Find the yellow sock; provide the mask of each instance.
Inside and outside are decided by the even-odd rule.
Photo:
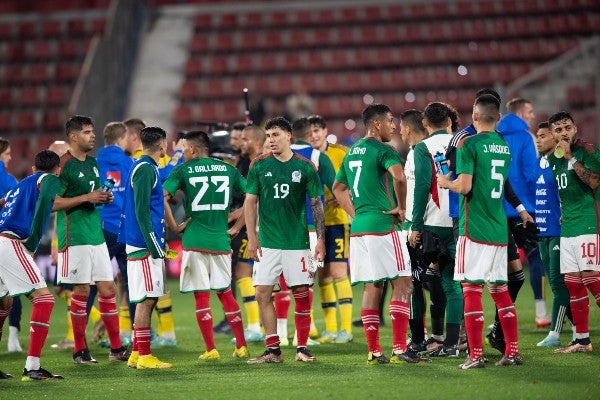
[[[129,333],[132,329],[130,318],[129,307],[127,306],[120,306],[119,311],[119,327],[120,331],[129,331]]]
[[[240,291],[242,297],[247,319],[247,326],[255,326],[260,323],[259,320],[259,311],[258,304],[255,298],[255,289],[252,283],[252,278],[248,277],[237,279],[237,284]]]
[[[89,320],[94,324],[99,321],[101,320],[101,316],[100,312],[96,306],[92,306],[89,316]]]
[[[346,275],[344,278],[339,279],[335,281],[335,286],[337,290],[338,297],[338,301],[340,313],[340,329],[345,330],[349,333],[353,332],[352,331],[352,315],[353,309],[352,302],[353,294],[349,279]]]
[[[319,289],[324,318],[325,322],[325,330],[333,333],[337,332],[337,320],[336,297],[335,288],[334,290],[333,282],[328,282],[319,285]]]
[[[311,319],[309,335],[310,338],[314,338],[318,337],[318,330],[314,322],[314,310],[313,305],[311,299],[310,321]],[[314,292],[312,287],[309,288],[310,294],[310,299],[314,298],[312,297]]]
[[[73,327],[70,312],[70,306],[71,302],[70,297],[66,299],[68,307],[67,310],[67,328],[66,339],[74,341],[74,338]]]
[[[166,338],[167,339],[175,339],[175,330],[172,309],[172,300],[169,290],[167,293],[159,298],[156,307],[158,317],[157,334]]]

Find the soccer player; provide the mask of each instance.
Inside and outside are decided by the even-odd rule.
[[[164,270],[165,245],[164,238],[164,196],[158,169],[158,161],[165,155],[167,144],[165,131],[158,127],[145,127],[140,133],[143,150],[142,156],[132,164],[126,188],[124,210],[121,220],[121,239],[125,240],[128,259],[127,263],[130,301],[136,304],[133,347],[128,362],[128,367],[140,369],[154,369],[171,368],[172,364],[161,361],[151,354],[150,343],[151,333],[150,328],[152,311],[158,300],[165,293]]]
[[[458,150],[456,171],[458,175],[457,180],[449,180],[450,175],[437,175],[439,186],[461,194],[460,206],[459,236],[456,253],[455,279],[462,282],[464,301],[464,318],[469,346],[469,354],[464,362],[458,366],[462,369],[484,368],[482,331],[484,322],[482,300],[483,283],[487,283],[491,296],[496,304],[507,344],[504,355],[495,365],[522,365],[522,358],[518,351],[518,338],[516,310],[507,289],[506,247],[508,230],[506,217],[502,205],[503,192],[511,156],[507,144],[494,129],[500,117],[499,109],[500,103],[496,97],[485,94],[475,100],[472,117],[474,126],[478,133],[466,139]]]
[[[273,289],[282,273],[295,299],[295,323],[298,336],[298,345],[295,360],[303,362],[314,362],[315,358],[306,347],[310,328],[310,312],[309,287],[313,282],[312,274],[316,269],[309,248],[309,240],[306,219],[306,194],[311,200],[311,205],[317,236],[314,258],[317,262],[323,261],[325,251],[323,207],[321,199],[323,193],[320,180],[314,166],[310,161],[294,153],[291,149],[292,127],[285,118],[277,117],[267,121],[265,126],[268,145],[271,151],[255,159],[251,165],[248,177],[244,209],[248,236],[248,248],[250,257],[254,260],[253,278],[262,321],[266,334],[265,340],[267,349],[261,356],[248,360],[249,364],[283,362],[279,338],[277,334],[275,310],[271,298]],[[260,230],[257,237],[257,213],[260,217]]]
[[[347,214],[335,199],[331,191],[326,186],[325,190],[325,231],[326,253],[323,268],[318,270],[319,290],[325,322],[325,330],[317,341],[322,342],[346,343],[353,340],[352,327],[353,294],[348,275],[348,243],[349,223]],[[336,173],[341,166],[348,149],[341,145],[327,142],[328,131],[325,119],[319,115],[312,115],[308,117],[311,133],[310,142],[313,147],[329,157]],[[339,308],[340,320],[339,331],[337,320],[336,300]]]
[[[557,185],[548,162],[548,157],[554,152],[557,143],[549,128],[549,123],[545,121],[538,125],[536,136],[536,148],[540,154],[538,176],[536,183],[536,204],[535,217],[539,230],[539,250],[553,295],[553,303],[550,330],[546,338],[537,343],[537,347],[552,347],[561,345],[560,336],[565,316],[572,321],[572,316],[569,304],[569,293],[564,282],[564,277],[560,272],[560,253],[561,211]]]
[[[119,323],[112,267],[104,237],[102,233],[99,209],[95,206],[110,203],[113,198],[112,194],[100,190],[99,168],[95,159],[87,154],[94,148],[95,137],[92,120],[85,116],[73,116],[64,124],[70,148],[61,158],[61,169],[60,174],[61,186],[54,204],[54,210],[59,211],[57,221],[58,249],[57,284],[73,284],[70,309],[75,341],[73,359],[76,364],[88,364],[98,362],[90,355],[85,338],[85,331],[87,322],[86,305],[90,290],[90,283],[95,281],[98,291],[99,308],[110,342],[109,361],[126,361],[130,353],[122,345],[119,335]]]
[[[413,363],[426,361],[406,347],[406,338],[410,309],[410,301],[412,289],[410,260],[406,244],[406,236],[400,229],[405,216],[406,180],[397,151],[388,145],[396,128],[395,120],[388,106],[384,104],[371,104],[364,109],[362,116],[367,134],[350,148],[336,176],[333,193],[340,204],[353,219],[350,235],[350,274],[353,285],[364,283],[364,291],[361,315],[369,352],[367,362],[371,364],[402,363]],[[391,360],[384,356],[379,340],[379,329],[380,319],[378,307],[384,280],[389,280],[393,288],[389,310],[392,323],[393,345]]]
[[[17,187],[8,192],[0,204],[2,211],[0,218],[0,251],[2,258],[0,265],[0,302],[5,306],[0,309],[0,337],[3,324],[8,312],[6,305],[10,306],[10,296],[25,295],[31,300],[33,307],[30,322],[30,340],[28,354],[22,376],[23,381],[51,379],[64,379],[59,375],[55,375],[40,367],[40,355],[48,333],[51,312],[54,305],[54,299],[32,257],[44,232],[55,196],[60,187],[60,182],[56,175],[58,174],[60,159],[56,153],[44,149],[35,156],[33,174],[20,182]],[[0,372],[0,378],[9,378],[12,376]]]
[[[183,235],[183,254],[180,279],[180,290],[184,293],[193,292],[196,305],[196,318],[207,349],[199,358],[200,362],[220,359],[220,355],[215,346],[210,305],[210,291],[214,289],[223,306],[226,318],[236,339],[233,357],[248,358],[249,354],[246,344],[240,309],[231,289],[231,248],[228,230],[228,218],[230,201],[233,189],[240,193],[245,193],[245,181],[236,168],[220,160],[209,158],[209,138],[205,132],[192,131],[185,134],[183,149],[186,162],[174,169],[163,185],[165,196],[168,201],[179,189],[183,191],[187,200],[185,205],[187,222]]]
[[[555,353],[593,352],[589,334],[589,308],[588,289],[600,307],[600,251],[598,198],[600,194],[600,149],[595,146],[576,137],[577,127],[570,113],[562,111],[549,117],[550,130],[558,143],[557,150],[547,158],[557,183],[562,213],[562,220],[560,244],[560,269],[570,296],[570,305],[576,332],[575,339],[565,347],[556,349]]]

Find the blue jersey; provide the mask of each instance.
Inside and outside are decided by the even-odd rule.
[[[307,159],[312,161],[318,172],[319,170],[319,157],[321,153],[317,150],[313,148],[309,145],[301,144],[293,144],[291,147],[292,151],[302,156]],[[314,225],[314,220],[311,207],[310,200],[307,195],[306,204],[306,214],[307,224]],[[321,196],[323,203],[324,201],[324,195]],[[324,186],[321,180],[322,187]]]
[[[455,133],[448,146],[446,154],[446,158],[451,161],[450,168],[452,172],[452,178],[453,180],[457,178],[456,171],[456,148],[460,141],[477,133],[473,125],[470,125]],[[449,215],[453,218],[459,218],[459,194],[449,190]]]
[[[127,156],[119,146],[112,145],[101,148],[98,152],[97,161],[100,172],[100,182],[104,183],[107,178],[111,178],[115,181],[112,193],[114,197],[114,201],[102,207],[100,215],[101,217],[102,229],[115,234],[119,233],[119,223],[121,215],[123,212],[126,182],[128,181],[129,172],[133,163],[133,159]]]
[[[547,158],[542,156],[539,160],[539,164],[540,168],[537,175],[536,188],[536,201],[535,220],[540,231],[538,236],[543,237],[560,237],[561,233],[561,224],[560,219],[561,215],[560,202],[557,185],[549,164]]]
[[[124,214],[121,220],[121,235],[124,235],[126,245],[141,249],[148,249],[154,258],[164,258],[164,195],[157,164],[150,158],[144,155],[133,163],[127,184],[125,194]]]
[[[17,185],[17,181],[10,173],[6,172],[6,168],[4,162],[0,160],[0,199],[5,197],[6,193]]]
[[[60,187],[60,182],[57,176],[46,173],[38,172],[22,180],[17,186],[7,193],[0,212],[0,233],[19,239],[28,239],[25,245],[28,250],[35,251],[45,230],[54,199]]]

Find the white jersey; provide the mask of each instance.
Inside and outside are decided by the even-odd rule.
[[[404,167],[404,172],[406,180],[407,187],[406,194],[406,209],[405,213],[406,219],[410,221],[412,219],[414,203],[415,177],[415,172],[414,153],[412,145],[407,155],[406,161]]]

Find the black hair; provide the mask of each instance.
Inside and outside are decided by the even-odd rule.
[[[566,111],[561,111],[552,115],[548,120],[549,125],[551,125],[559,121],[565,120],[569,120],[574,123],[574,120],[570,113]]]
[[[387,105],[379,103],[375,103],[369,105],[363,110],[362,115],[363,122],[366,127],[375,119],[383,116],[388,113],[391,113],[391,109]]]
[[[501,98],[498,92],[495,90],[491,88],[483,88],[479,90],[478,90],[475,97],[477,98],[485,94],[491,95],[494,97],[501,103]]]
[[[314,114],[315,115],[310,115],[308,118],[310,124],[312,125],[316,125],[323,129],[325,129],[327,126],[326,121],[322,116]]]
[[[75,115],[68,119],[65,124],[65,131],[68,136],[71,132],[78,131],[82,131],[83,127],[89,125],[93,126],[93,122],[91,118],[86,116]]]
[[[541,129],[549,129],[550,125],[549,121],[543,121],[538,124],[538,130]]]
[[[148,149],[154,151],[156,146],[167,137],[166,132],[162,128],[158,127],[146,127],[141,130],[140,134],[140,138],[142,145],[144,149]]]
[[[267,130],[271,129],[275,127],[278,127],[284,131],[287,132],[291,133],[292,131],[292,127],[289,121],[285,118],[281,116],[280,116],[269,119],[266,123],[265,126],[265,130]]]
[[[412,128],[421,132],[425,132],[426,130],[423,125],[423,116],[422,112],[416,109],[410,109],[405,111],[400,115],[400,119],[403,124],[411,126]]]
[[[497,118],[499,114],[500,102],[497,98],[489,94],[485,94],[480,96],[475,100],[474,107],[478,107],[480,111],[479,113],[482,121],[483,122],[488,124],[494,122]]]
[[[199,148],[204,148],[210,154],[210,139],[207,133],[203,131],[188,131],[184,136],[185,139],[193,145]]]
[[[306,117],[302,117],[295,120],[292,125],[292,133],[295,139],[304,139],[309,135],[310,131],[310,120]]]
[[[428,104],[424,110],[423,114],[423,118],[428,122],[431,127],[436,128],[445,128],[447,125],[447,120],[451,117],[449,108],[445,103],[439,102],[433,102]]]
[[[34,160],[34,164],[35,168],[39,171],[46,172],[50,172],[56,168],[60,163],[60,157],[54,152],[50,150],[43,150],[36,154]]]

